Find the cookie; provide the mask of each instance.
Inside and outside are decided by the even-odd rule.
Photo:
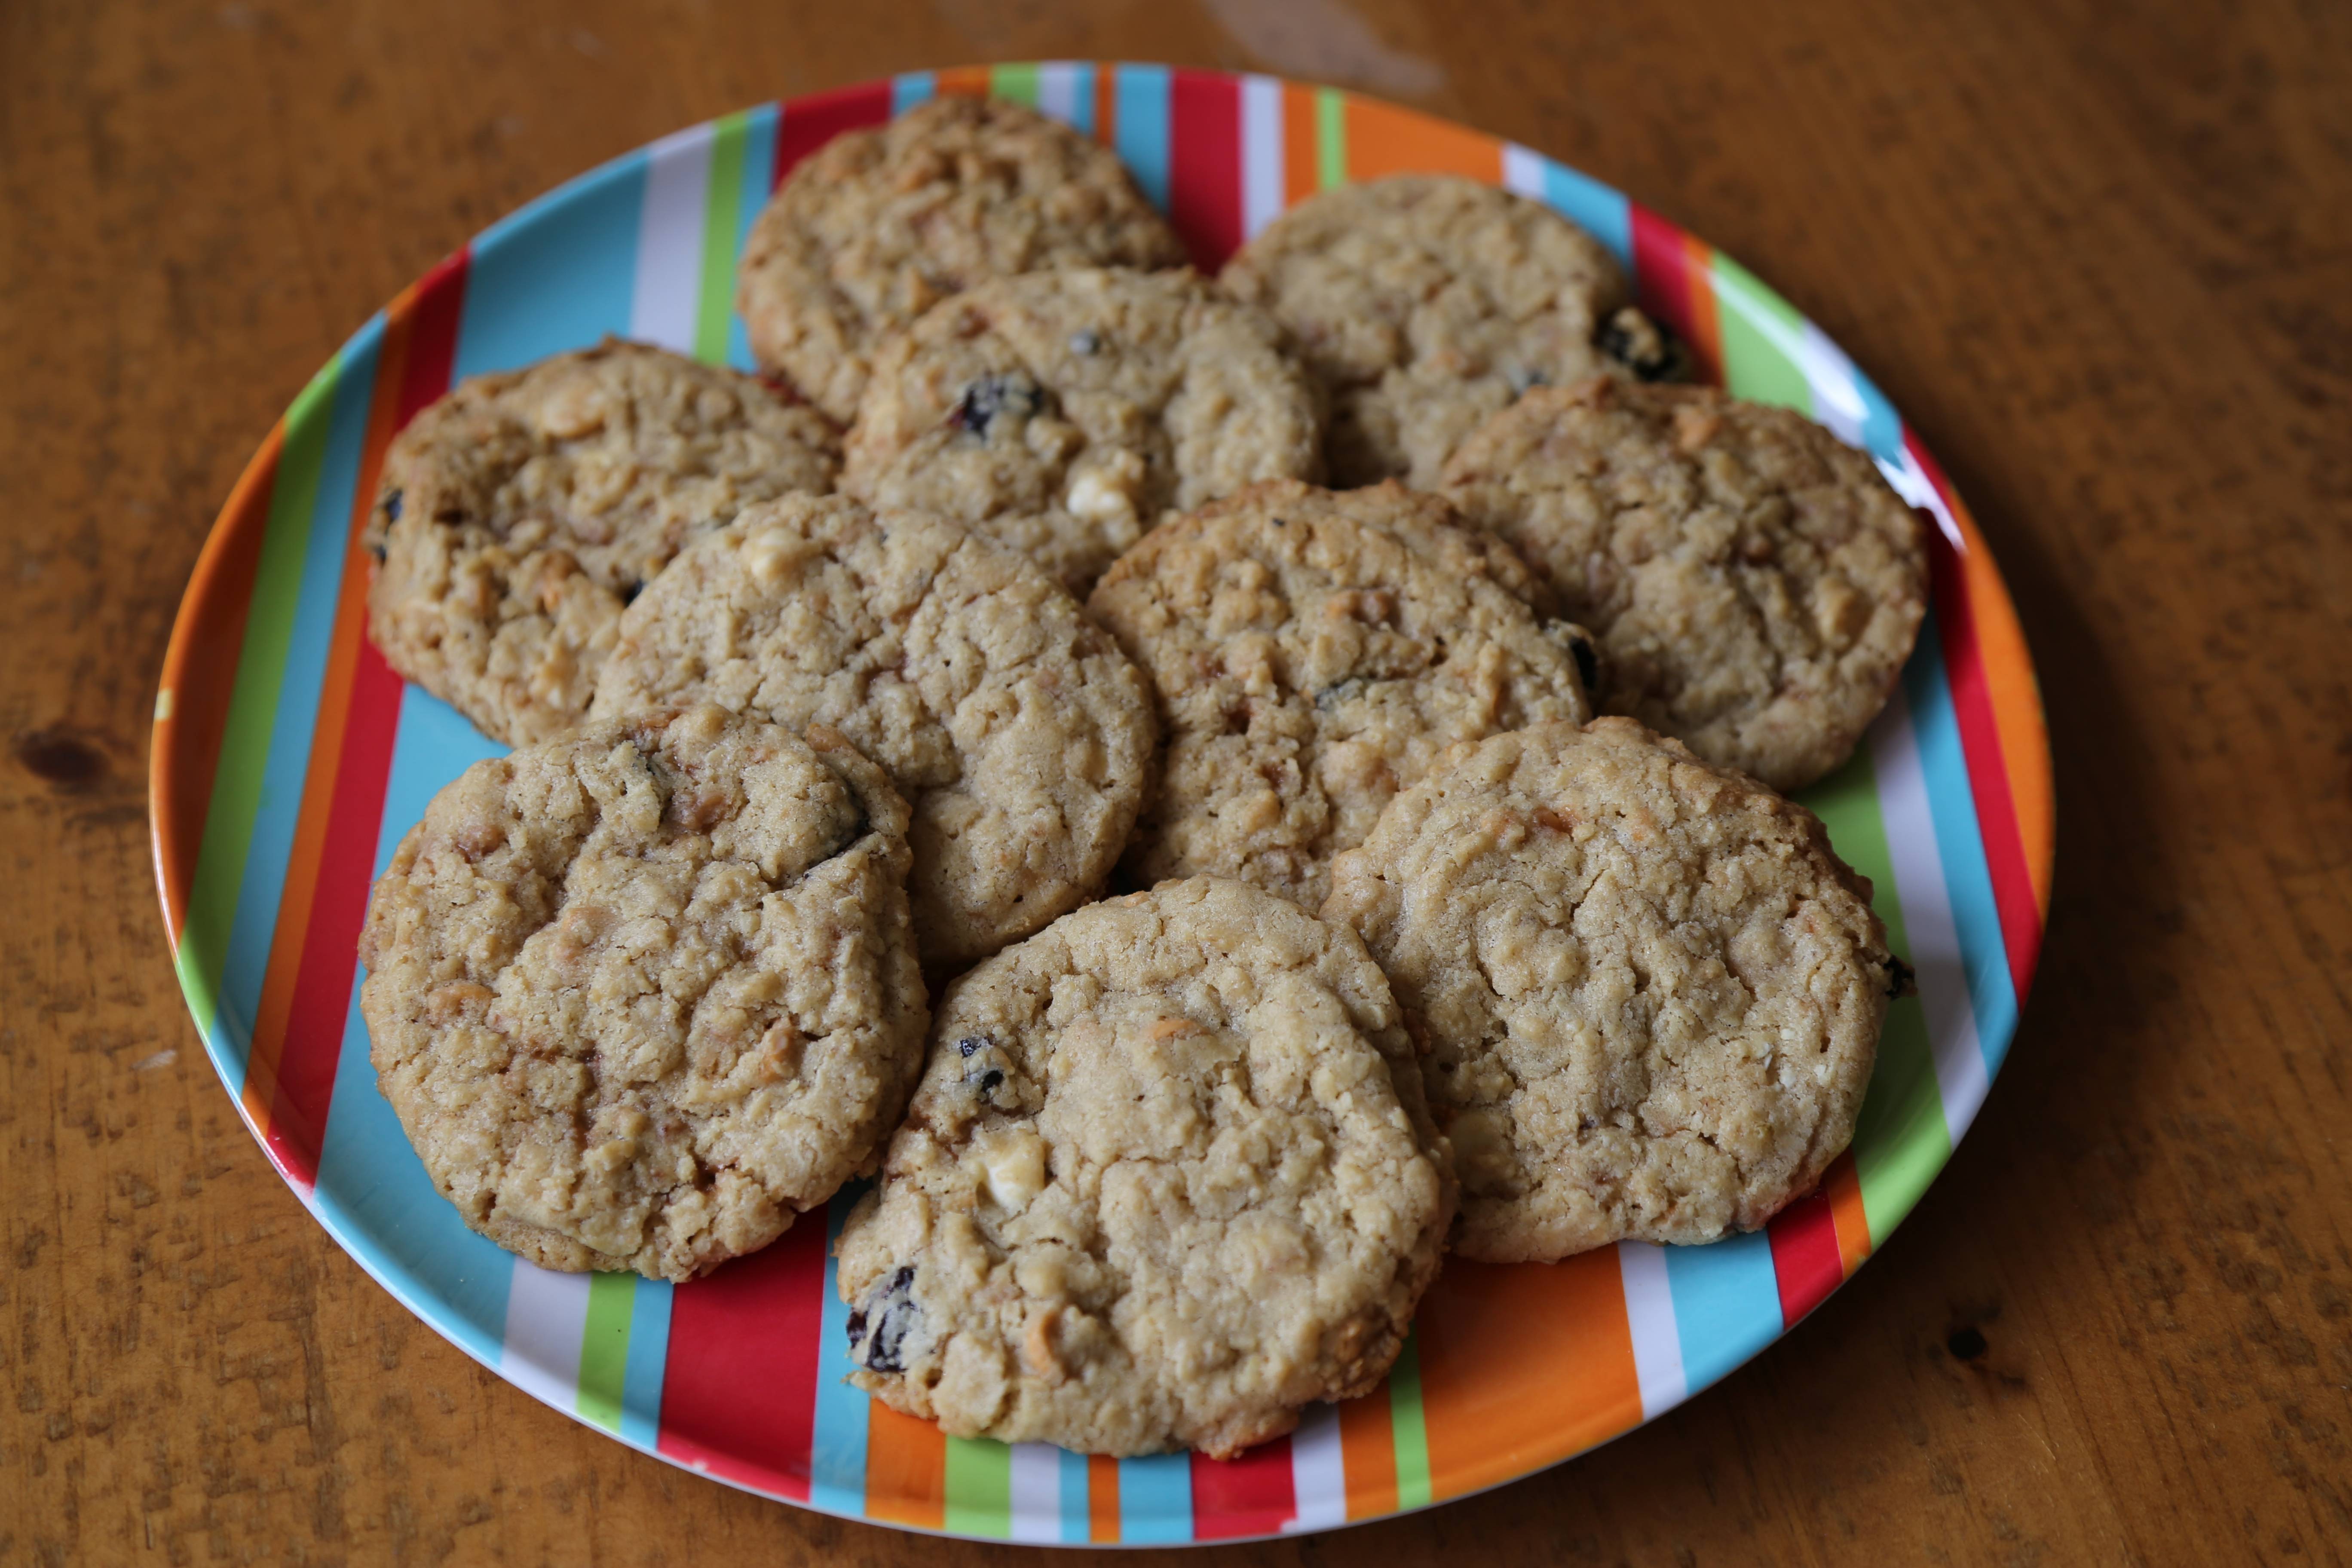
[[[948,296],[995,278],[1083,265],[1159,268],[1184,263],[1184,247],[1137,188],[1117,156],[1063,124],[1016,103],[961,97],[934,99],[879,128],[843,133],[794,167],[754,224],[739,264],[737,305],[759,363],[786,374],[820,407],[845,423],[855,413],[878,343]]]
[[[1597,381],[1533,394],[1482,427],[1448,462],[1443,489],[1467,519],[1511,542],[1552,581],[1568,614],[1592,630],[1604,653],[1601,706],[1681,739],[1701,756],[1791,792],[1839,767],[1883,706],[1916,642],[1928,595],[1925,534],[1917,515],[1891,490],[1870,458],[1799,414],[1694,387],[1643,387]]]
[[[1236,297],[1266,309],[1286,329],[1330,403],[1328,467],[1334,486],[1362,486],[1393,475],[1431,489],[1448,453],[1478,424],[1533,385],[1565,384],[1601,372],[1654,379],[1679,374],[1679,353],[1659,328],[1630,305],[1627,284],[1612,256],[1582,229],[1539,203],[1458,175],[1402,175],[1326,191],[1299,203],[1254,238],[1229,261],[1220,279]]]
[[[1150,778],[1157,736],[1150,693],[1135,667],[1061,588],[1026,558],[938,518],[903,511],[875,512],[848,499],[794,497],[746,510],[730,527],[689,547],[625,613],[592,710],[598,717],[701,700],[798,729],[813,721],[833,725],[889,774],[912,808],[910,897],[919,947],[928,968],[961,967],[1039,928],[1092,895],[1118,858]]]
[[[848,443],[843,489],[877,504],[929,510],[964,521],[1034,558],[1077,592],[1170,510],[1189,510],[1260,479],[1315,477],[1321,427],[1315,396],[1272,321],[1194,274],[1086,269],[1029,275],[982,285],[933,310],[880,353]]]
[[[1464,747],[1394,802],[1363,846],[1339,858],[1322,918],[1359,930],[1391,982],[1424,1056],[1427,1093],[1453,1146],[1464,1192],[1454,1249],[1489,1261],[1549,1260],[1625,1238],[1695,1244],[1756,1228],[1813,1185],[1851,1139],[1890,997],[1906,980],[1870,906],[1871,884],[1837,858],[1818,819],[1747,776],[1704,763],[1678,743],[1615,716],[1588,725],[1541,725]]]
[[[836,734],[815,726],[806,738],[705,706],[605,722],[472,766],[436,797],[374,886],[361,942],[362,1003],[380,1084],[436,1184],[474,1230],[544,1268],[635,1271],[679,1281],[766,1245],[872,1161],[920,1068],[927,1007],[905,903],[907,810],[883,774]]]
[[[1520,595],[1540,593],[1527,565],[1490,536],[1456,526],[1445,503],[1391,483],[1347,493],[1290,482],[1262,485],[1159,528],[1106,574],[1088,605],[1153,682],[1165,738],[1160,785],[1126,856],[1126,872],[1140,882],[1204,872],[1239,878],[1316,908],[1323,901],[1330,857],[1360,842],[1396,792],[1416,782],[1450,744],[1529,724],[1587,719],[1588,642],[1580,627],[1542,618]]]
[[[949,1433],[1124,1456],[1193,1447],[1221,1458],[1291,1429],[1302,1405],[1370,1392],[1399,1352],[1420,1294],[1433,1277],[1454,1197],[1446,1152],[1423,1108],[1412,1053],[1384,980],[1352,933],[1244,885],[1205,877],[1083,908],[973,970],[943,1000],[926,1071],[875,1192],[851,1215],[837,1248],[856,1384],[902,1412],[938,1421]]]
[[[745,505],[795,491],[829,489],[839,460],[836,436],[824,419],[752,378],[640,344],[609,341],[600,348],[559,355],[522,371],[473,377],[416,416],[388,449],[367,539],[381,561],[370,593],[371,635],[394,669],[455,706],[488,735],[512,745],[561,735],[582,721],[624,606],[690,537],[728,521]]]

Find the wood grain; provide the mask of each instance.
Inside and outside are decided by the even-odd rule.
[[[204,1060],[172,979],[146,863],[142,748],[168,623],[214,510],[279,408],[373,308],[474,229],[556,181],[658,134],[747,102],[926,64],[1073,53],[1283,70],[1378,86],[1552,153],[1642,197],[1768,277],[1856,355],[1948,462],[2009,574],[2042,675],[2057,752],[2061,848],[2047,951],[2025,1025],[1975,1131],[1885,1252],[1794,1335],[1676,1414],[1562,1470],[1403,1521],[1223,1553],[1265,1564],[1475,1552],[1491,1563],[2340,1563],[2352,1550],[2352,9],[2315,0],[2126,7],[2095,0],[1986,0],[1933,7],[1616,0],[1457,7],[1398,0],[902,4],[42,4],[0,6],[0,1565],[112,1562],[962,1563],[1012,1555],[830,1521],[730,1491],[626,1451],[499,1384],[408,1316],[340,1253],[266,1166]]]

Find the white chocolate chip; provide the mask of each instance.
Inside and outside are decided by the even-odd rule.
[[[1133,522],[1138,516],[1137,493],[1140,490],[1145,475],[1143,460],[1131,450],[1120,449],[1081,469],[1072,479],[1064,505],[1074,516],[1099,523]]]
[[[1033,1131],[1011,1131],[989,1141],[981,1150],[989,1197],[1009,1213],[1019,1214],[1034,1200],[1045,1184],[1045,1143]]]

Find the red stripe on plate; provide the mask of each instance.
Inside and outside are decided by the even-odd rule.
[[[823,1212],[806,1216],[774,1245],[674,1290],[656,1447],[667,1457],[729,1480],[804,1501],[809,1493],[818,1352],[822,1323],[826,1237]]]
[[[1785,1209],[1769,1224],[1769,1234],[1784,1328],[1790,1327],[1828,1296],[1844,1278],[1832,1206],[1825,1192],[1818,1189]]]
[[[1992,691],[1977,635],[1976,616],[1964,564],[1948,536],[1937,526],[1928,528],[1931,581],[1950,689],[2014,991],[2021,1007],[2030,989],[2041,940],[2041,911],[2027,860],[1994,709]],[[1952,491],[1931,458],[1906,431],[1906,447],[1949,507]]]
[[[1698,379],[1711,384],[1721,384],[1717,324],[1713,318],[1713,293],[1698,249],[1680,228],[1636,203],[1628,203],[1635,264],[1637,299],[1641,308],[1676,334],[1697,363]]]
[[[794,100],[781,109],[778,118],[777,139],[772,179],[779,186],[795,164],[843,132],[882,124],[890,118],[892,84],[887,79]]]
[[[1217,1461],[1195,1451],[1190,1458],[1195,1539],[1201,1541],[1276,1533],[1297,1516],[1290,1438],[1286,1436],[1255,1446],[1231,1461]]]
[[[307,1193],[314,1183],[355,975],[355,953],[372,879],[403,686],[371,641],[360,645],[341,735],[315,737],[313,744],[340,744],[341,751],[299,963],[289,1001],[265,1139],[274,1160],[289,1181]],[[467,271],[467,253],[461,251],[437,266],[418,286],[395,425],[403,426],[449,388]]]
[[[1244,226],[1240,87],[1233,77],[1180,70],[1171,83],[1170,218],[1188,247],[1195,266],[1213,274],[1241,244]]]

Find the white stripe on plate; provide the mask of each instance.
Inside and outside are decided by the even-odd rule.
[[[1254,237],[1285,210],[1285,147],[1281,82],[1265,76],[1245,76],[1241,86],[1244,237]]]
[[[631,337],[687,354],[694,349],[714,129],[707,123],[667,137],[651,144],[640,221],[629,331]]]
[[[1346,1524],[1346,1484],[1339,1418],[1337,1406],[1327,1403],[1309,1406],[1290,1438],[1296,1515],[1283,1529],[1287,1532],[1310,1531]]]
[[[1849,445],[1861,447],[1867,412],[1850,358],[1810,320],[1804,321],[1798,360],[1813,394],[1814,417]]]
[[[508,1300],[499,1371],[504,1379],[568,1414],[576,1407],[578,1371],[590,1300],[591,1275],[544,1270],[520,1258],[514,1260]]]
[[[1504,188],[1528,197],[1543,200],[1545,192],[1544,161],[1541,155],[1522,145],[1506,142],[1503,152],[1502,170]]]
[[[1644,1420],[1653,1419],[1680,1404],[1686,1396],[1687,1385],[1664,1249],[1656,1244],[1629,1241],[1618,1243],[1618,1258]]]
[[[1048,1444],[1023,1443],[1012,1446],[1010,1459],[1010,1531],[1013,1541],[1030,1543],[1058,1543],[1061,1539],[1060,1498],[1062,1453],[1059,1448]]]
[[[1885,837],[1928,1037],[1949,1137],[1955,1146],[1984,1100],[1989,1084],[1915,731],[1903,689],[1896,687],[1879,722],[1869,731]]]
[[[1042,63],[1038,74],[1038,107],[1041,112],[1066,123],[1075,122],[1077,110],[1077,68],[1074,63]]]

